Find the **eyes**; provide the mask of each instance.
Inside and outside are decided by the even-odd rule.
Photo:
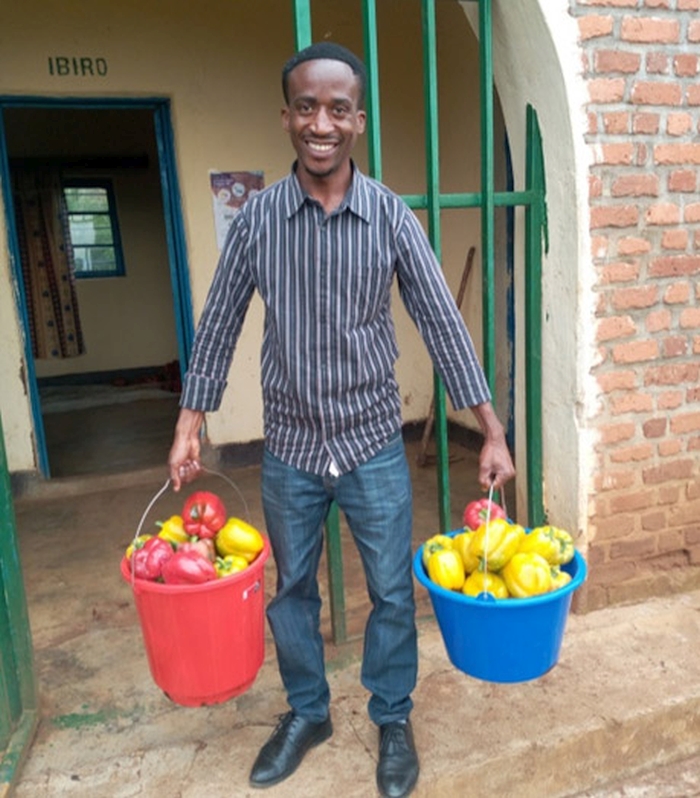
[[[317,114],[323,106],[310,100],[302,100],[294,103],[294,111],[299,115],[305,117],[311,117]],[[347,103],[339,102],[331,105],[326,114],[332,119],[341,121],[349,117],[352,113],[352,107]]]

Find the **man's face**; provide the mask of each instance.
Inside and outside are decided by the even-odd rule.
[[[341,61],[325,59],[302,62],[288,76],[288,104],[282,111],[283,128],[288,132],[299,161],[298,170],[316,179],[330,177],[349,162],[351,152],[358,136],[364,132],[366,117],[365,112],[359,109],[359,83],[350,66]]]

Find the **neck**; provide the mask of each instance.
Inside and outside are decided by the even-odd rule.
[[[297,177],[301,186],[308,195],[320,203],[326,212],[330,213],[340,205],[352,181],[352,167],[349,161],[337,170],[328,175],[322,176],[314,175],[308,172],[299,164],[296,171]]]

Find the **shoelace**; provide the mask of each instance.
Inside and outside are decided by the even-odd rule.
[[[397,723],[390,726],[383,732],[381,746],[382,752],[390,755],[409,750],[409,746],[407,742],[407,725]]]
[[[275,729],[275,733],[282,730],[286,727],[290,725],[293,721],[295,717],[293,711],[288,711],[288,712],[277,715],[278,722]]]

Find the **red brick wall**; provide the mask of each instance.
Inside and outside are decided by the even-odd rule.
[[[584,76],[589,90],[587,141],[595,153],[589,181],[590,224],[597,299],[596,342],[600,359],[593,372],[599,391],[597,474],[590,506],[588,555],[590,567],[585,606],[592,608],[700,586],[700,132],[700,0],[571,0],[570,8],[578,23]]]

